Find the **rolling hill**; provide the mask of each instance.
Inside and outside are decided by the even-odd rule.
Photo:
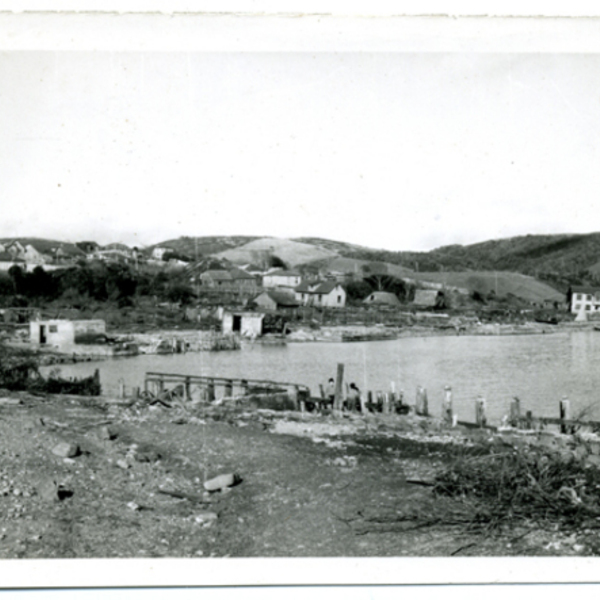
[[[285,262],[290,268],[322,259],[338,256],[336,252],[316,245],[279,238],[260,238],[249,242],[243,245],[217,253],[217,258],[224,258],[236,264],[257,263],[264,261],[265,256],[275,256]]]

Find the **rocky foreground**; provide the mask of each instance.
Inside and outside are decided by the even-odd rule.
[[[565,555],[588,556],[600,554],[600,485],[595,483],[600,461],[600,438],[591,433],[563,436],[546,432],[491,431],[444,427],[438,420],[413,416],[281,412],[225,403],[217,406],[150,403],[142,401],[0,392],[0,554],[1,558],[152,557],[479,556]],[[491,509],[499,503],[485,496],[478,482],[460,475],[467,464],[482,478],[496,469],[485,468],[485,461],[506,465],[516,457],[526,457],[528,472],[516,483],[507,471],[503,486],[514,495],[522,492],[527,503],[558,507],[560,511],[525,511],[515,502],[500,512]],[[561,479],[558,488],[543,487],[552,477]]]

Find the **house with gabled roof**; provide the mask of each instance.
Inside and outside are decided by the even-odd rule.
[[[325,281],[323,282],[316,282],[311,284],[307,282],[302,283],[294,289],[295,296],[298,301],[304,305],[334,308],[341,308],[345,306],[347,297],[345,289],[336,281]]]
[[[252,303],[256,306],[266,310],[281,312],[288,314],[295,314],[300,304],[296,299],[294,293],[292,292],[280,290],[266,290],[254,299]]]

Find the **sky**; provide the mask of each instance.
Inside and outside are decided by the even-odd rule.
[[[143,246],[182,236],[231,235],[327,238],[391,250],[427,250],[447,244],[465,244],[517,235],[600,231],[597,196],[600,189],[600,55],[559,53],[409,52],[60,52],[59,51],[0,52],[0,237],[35,236],[71,241],[91,240]]]

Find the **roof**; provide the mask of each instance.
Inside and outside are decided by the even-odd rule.
[[[297,277],[301,276],[300,272],[293,270],[286,270],[280,269],[266,274],[266,276],[280,276]]]
[[[238,268],[234,268],[229,271],[229,273],[232,279],[240,280],[239,279],[255,280],[256,278],[255,276],[243,270]]]
[[[599,290],[590,286],[585,286],[577,285],[575,286],[571,286],[571,289],[572,293],[583,293],[595,295]]]
[[[307,282],[303,282],[297,286],[294,290],[295,292],[304,293],[312,293],[311,286],[312,285]]]
[[[329,294],[333,290],[340,284],[334,281],[327,281],[322,283],[318,287],[313,290],[313,293],[318,294]]]
[[[230,272],[226,270],[208,270],[200,275],[201,279],[209,277],[215,280],[232,280],[233,278]]]
[[[260,295],[266,295],[274,301],[278,306],[289,307],[295,307],[299,306],[299,304],[295,297],[289,293],[280,291],[267,291]]]
[[[363,302],[366,303],[385,304],[389,305],[398,306],[401,304],[399,300],[395,294],[388,292],[377,291],[370,294]]]

